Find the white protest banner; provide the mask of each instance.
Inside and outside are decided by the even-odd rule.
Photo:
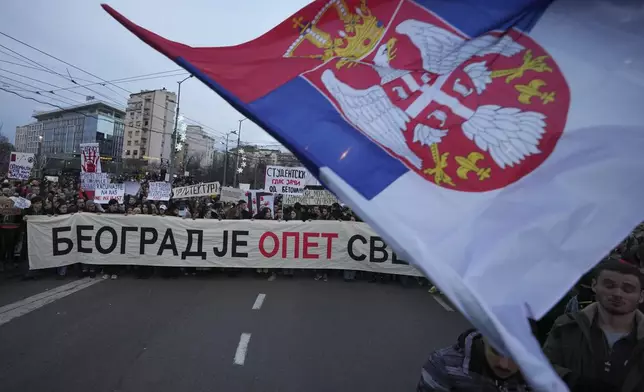
[[[246,191],[242,189],[230,187],[222,187],[220,193],[220,201],[225,202],[238,202],[239,200],[246,199]]]
[[[25,180],[29,179],[31,172],[35,162],[35,157],[33,153],[28,153],[12,152],[10,158],[8,174],[8,178],[12,179],[16,179]]]
[[[81,184],[81,188],[86,191],[94,191],[96,188],[101,187],[110,183],[108,173],[84,172],[80,173]]]
[[[262,190],[248,190],[245,194],[248,205],[247,204],[248,209],[252,216],[260,212],[264,208],[269,208],[271,211],[271,217],[274,217],[274,196],[272,193],[266,192]]]
[[[246,191],[250,190],[250,184],[248,183],[239,183],[238,185],[241,190]]]
[[[115,199],[117,200],[119,204],[123,204],[125,191],[124,184],[104,184],[95,189],[94,200],[96,203],[103,204],[107,204],[110,200]]]
[[[341,203],[332,193],[325,189],[305,189],[302,195],[284,195],[282,201],[283,205],[294,205],[295,203],[299,203],[303,205],[324,205],[329,206],[335,203]]]
[[[57,176],[45,176],[45,179],[50,182],[55,182],[57,183],[59,179],[59,177]]]
[[[306,186],[316,185],[320,185],[313,175],[312,175],[303,167],[267,166],[265,174],[265,191],[278,194],[293,194],[298,195],[302,194]]]
[[[194,197],[209,196],[217,194],[220,192],[220,182],[212,182],[210,183],[205,183],[188,186],[181,187],[177,187],[172,189],[173,194],[172,198],[189,198]]]
[[[81,169],[82,172],[93,173],[102,173],[101,166],[99,147],[99,143],[80,143]]]
[[[167,201],[170,199],[172,192],[171,184],[166,182],[149,182],[149,189],[147,199],[150,200],[154,200]]]
[[[266,268],[302,268],[356,270],[415,276],[422,276],[419,272],[398,257],[366,223],[352,222],[320,221],[311,222],[247,220],[216,221],[205,219],[198,220],[142,215],[117,215],[76,214],[55,217],[30,216],[28,222],[28,248],[30,267],[34,269],[50,268],[79,263],[99,265],[131,265],[209,267]]]

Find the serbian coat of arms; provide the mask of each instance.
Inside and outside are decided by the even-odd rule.
[[[517,29],[489,33],[470,39],[433,13],[411,1],[379,2],[371,8],[366,0],[331,0],[323,4],[315,17],[309,20],[297,15],[293,19],[293,27],[299,30],[299,36],[285,51],[284,57],[306,57],[320,60],[321,65],[301,75],[324,94],[349,123],[421,176],[439,186],[462,191],[481,192],[505,187],[533,171],[550,155],[563,132],[570,103],[570,92],[563,75],[550,55],[529,36]]]

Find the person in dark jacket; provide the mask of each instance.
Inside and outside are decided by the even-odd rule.
[[[491,392],[502,391],[527,392],[532,390],[520,373],[518,365],[510,358],[504,357],[494,349],[477,330],[468,330],[459,336],[455,345],[434,351],[421,370],[421,377],[417,387],[417,392]]]
[[[642,289],[642,274],[638,268],[626,262],[611,259],[599,265],[597,274],[592,283],[592,288],[596,295],[596,302],[588,306],[578,313],[563,315],[556,320],[544,346],[544,352],[562,378],[568,385],[572,392],[639,392],[644,391],[644,315],[637,308],[644,300],[644,293]]]

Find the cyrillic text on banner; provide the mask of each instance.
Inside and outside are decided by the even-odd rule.
[[[403,260],[365,223],[326,221],[305,222],[299,221],[284,222],[255,220],[216,221],[205,219],[198,220],[140,215],[129,216],[82,213],[55,217],[29,216],[27,223],[30,268],[35,269],[50,268],[79,263],[102,265],[131,265],[209,267],[264,268],[295,268],[356,270],[415,276],[422,275]]]

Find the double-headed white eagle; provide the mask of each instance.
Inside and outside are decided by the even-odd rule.
[[[348,120],[373,140],[386,147],[418,168],[422,168],[422,161],[407,145],[404,135],[412,116],[392,103],[381,84],[362,90],[356,89],[338,80],[332,70],[326,69],[321,78],[325,86],[338,103]],[[524,112],[516,108],[505,108],[495,105],[484,105],[479,107],[462,124],[462,132],[483,151],[487,151],[500,168],[517,164],[527,156],[539,153],[538,145],[544,133],[545,115],[535,112]],[[415,20],[407,20],[396,26],[396,32],[407,36],[420,51],[424,70],[433,74],[447,76],[472,57],[493,54],[509,58],[525,49],[509,36],[486,35],[470,40],[466,40],[442,28]],[[389,62],[392,57],[392,40],[377,49],[373,66],[380,76],[382,85],[411,72],[391,68]],[[492,80],[485,61],[468,63],[463,69],[470,78],[477,94],[482,94]],[[447,133],[447,129],[437,129],[424,125],[420,122],[415,128],[413,141],[426,145],[438,144]]]

